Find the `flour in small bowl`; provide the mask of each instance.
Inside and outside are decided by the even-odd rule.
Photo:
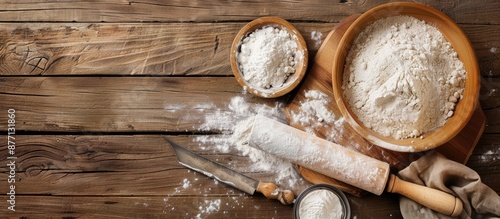
[[[242,74],[245,81],[257,88],[264,89],[277,88],[282,87],[291,74],[295,74],[295,67],[296,63],[301,62],[303,58],[303,53],[297,51],[298,46],[296,41],[297,37],[291,34],[283,28],[279,28],[268,26],[256,30],[241,40],[239,47],[239,52],[235,55],[239,70]]]
[[[453,115],[456,104],[462,97],[465,85],[466,73],[463,63],[458,59],[457,54],[438,29],[418,19],[407,16],[395,16],[378,20],[364,29],[355,40],[346,58],[342,89],[351,109],[365,126],[384,136],[401,139],[417,137],[444,125],[449,117]]]
[[[341,200],[337,195],[332,192],[328,190],[322,189],[318,189],[320,190],[315,190],[309,193],[302,199],[298,213],[300,219],[339,219],[343,218],[344,213],[342,212],[344,211]]]

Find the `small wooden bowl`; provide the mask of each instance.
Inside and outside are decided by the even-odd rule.
[[[477,59],[474,50],[466,36],[456,23],[444,14],[433,8],[417,3],[403,2],[385,4],[375,7],[364,13],[350,26],[341,40],[333,62],[333,75],[332,81],[334,96],[342,114],[351,126],[368,141],[378,146],[391,150],[405,152],[414,152],[423,151],[435,148],[447,142],[457,135],[465,126],[472,116],[477,105],[480,87],[480,74]],[[400,15],[405,15],[414,17],[424,21],[438,28],[457,53],[459,58],[464,64],[467,75],[463,97],[457,104],[453,116],[447,120],[445,125],[432,131],[423,134],[423,138],[396,139],[384,136],[364,126],[350,108],[348,101],[345,98],[342,91],[342,83],[345,59],[356,36],[366,27],[379,19]]]
[[[233,73],[236,79],[244,89],[257,96],[265,98],[274,98],[282,96],[293,90],[302,80],[306,72],[308,61],[308,52],[305,40],[295,27],[287,21],[277,17],[263,17],[252,21],[244,26],[237,34],[233,41],[230,54],[230,62]],[[284,29],[293,36],[296,36],[297,51],[303,51],[303,56],[302,61],[295,63],[295,73],[291,74],[286,81],[281,87],[274,87],[267,89],[260,88],[249,83],[243,78],[243,74],[240,72],[236,58],[237,52],[240,51],[240,44],[241,40],[256,30],[265,27],[270,26],[280,29]]]

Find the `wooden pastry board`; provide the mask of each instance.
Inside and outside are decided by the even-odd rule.
[[[292,126],[304,130],[312,127],[304,127],[300,124],[292,122],[291,115],[299,113],[301,102],[306,101],[305,92],[311,90],[318,90],[328,95],[331,100],[328,107],[329,111],[333,113],[337,119],[343,118],[335,102],[332,89],[332,68],[335,51],[341,38],[347,29],[355,20],[360,15],[353,15],[346,18],[336,25],[326,38],[317,53],[307,74],[292,100],[285,108],[288,122]],[[315,134],[339,144],[352,148],[364,154],[389,163],[391,167],[394,171],[398,171],[406,167],[413,161],[422,156],[426,152],[414,153],[406,153],[387,150],[369,143],[358,134],[345,122],[340,124],[325,124],[319,127],[314,128]],[[445,144],[435,149],[448,158],[457,162],[464,164],[466,163],[480,137],[485,127],[486,121],[485,116],[479,105],[466,127],[454,138]],[[333,185],[344,191],[357,196],[361,196],[364,192],[359,189],[320,174],[308,169],[298,166],[298,170],[304,178],[314,184],[324,183]],[[332,133],[335,133],[332,138]]]

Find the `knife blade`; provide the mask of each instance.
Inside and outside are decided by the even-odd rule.
[[[282,190],[277,187],[276,184],[269,182],[264,182],[253,179],[240,173],[215,162],[193,152],[166,138],[165,138],[167,142],[169,142],[173,148],[180,164],[188,168],[201,173],[207,176],[215,179],[225,184],[229,185],[249,194],[253,195],[256,191],[262,194],[269,199],[276,199],[285,205],[293,204],[294,199],[294,195],[292,191],[288,190]]]

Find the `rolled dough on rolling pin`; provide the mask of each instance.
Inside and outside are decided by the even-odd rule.
[[[389,164],[375,159],[342,146],[307,133],[287,125],[261,115],[256,115],[250,136],[249,145],[290,161],[295,164],[300,165],[346,183],[378,195],[382,194],[385,188],[390,170]]]
[[[294,163],[318,172],[330,177],[357,187],[380,196],[385,190],[392,193],[397,193],[407,197],[431,209],[446,215],[454,217],[458,216],[462,212],[463,206],[461,200],[454,196],[445,192],[420,185],[404,181],[390,173],[390,167],[388,163],[380,161],[342,146],[297,129],[261,115],[256,115],[249,139],[249,145],[253,147],[267,152],[281,158],[286,159]]]

